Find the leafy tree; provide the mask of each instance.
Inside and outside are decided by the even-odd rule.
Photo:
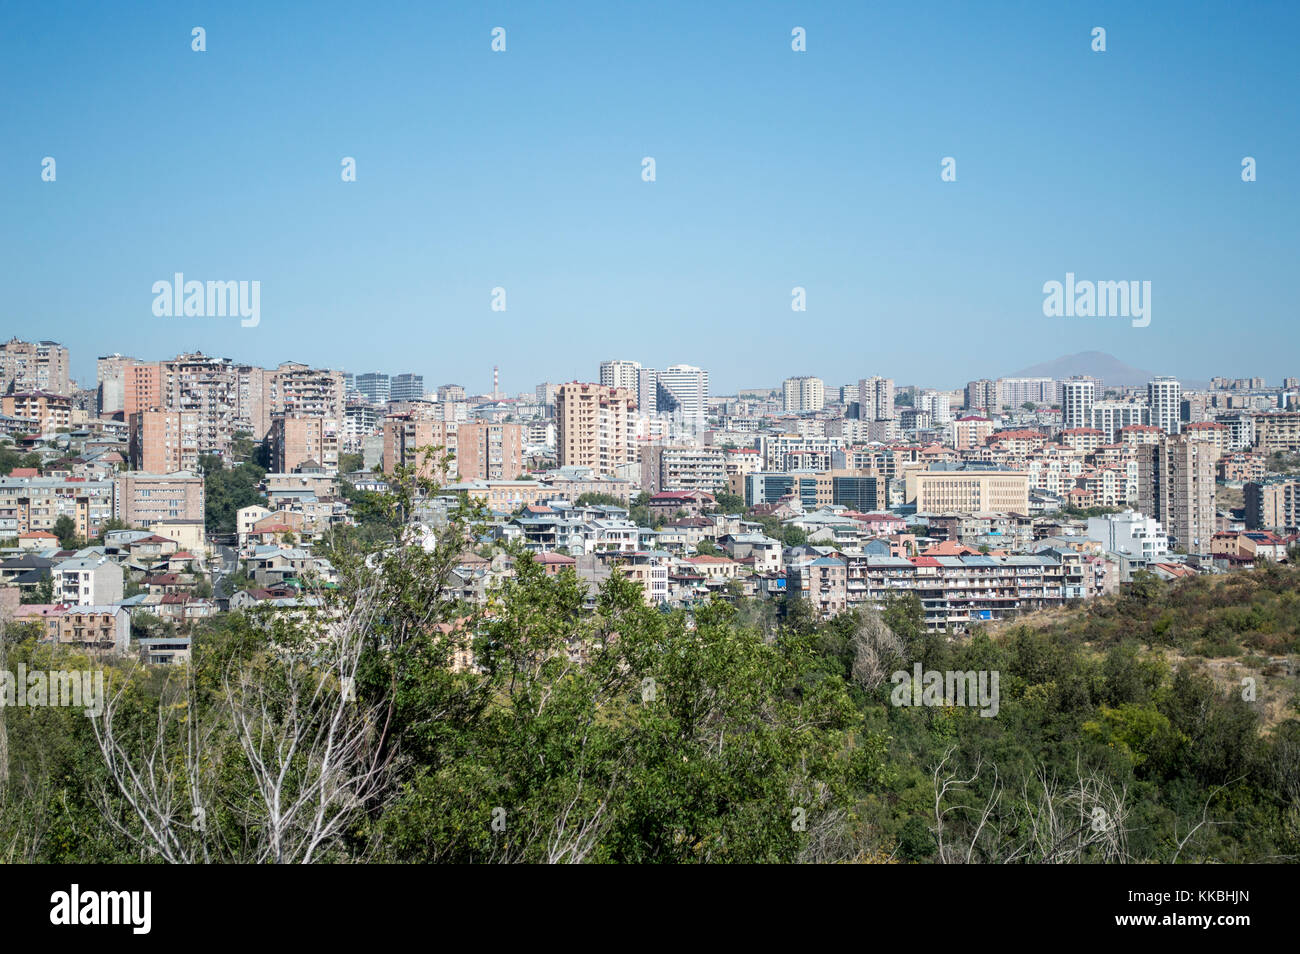
[[[76,532],[76,525],[72,518],[66,515],[62,515],[56,519],[52,531],[59,540],[60,548],[65,549],[73,549],[78,548],[81,542]]]

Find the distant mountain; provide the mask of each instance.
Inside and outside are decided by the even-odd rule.
[[[1156,375],[1152,372],[1132,367],[1107,353],[1096,351],[1084,351],[1022,369],[1009,376],[1014,377],[1051,377],[1059,380],[1078,375],[1092,376],[1101,380],[1104,385],[1127,386],[1143,386]]]

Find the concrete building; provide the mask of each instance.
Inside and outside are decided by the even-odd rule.
[[[33,476],[10,476],[0,478],[0,524],[5,536],[17,536],[37,532],[51,532],[60,517],[67,517],[73,521],[76,535],[84,539],[93,538],[113,515],[113,482],[109,480],[88,480]]]
[[[1300,479],[1292,477],[1283,477],[1271,480],[1253,481],[1245,484],[1244,490],[1246,530],[1274,530],[1292,532],[1300,529]]]
[[[1181,425],[1181,386],[1176,378],[1169,376],[1158,376],[1147,384],[1148,403],[1150,418],[1149,423],[1159,428],[1167,434],[1179,434]]]
[[[640,448],[642,489],[652,494],[664,491],[682,491],[701,490],[712,494],[727,487],[727,454],[722,448],[666,445],[655,443]]]
[[[1019,410],[1026,403],[1038,406],[1051,406],[1057,402],[1057,381],[1050,377],[1019,377],[1017,378],[999,378],[996,383],[999,401],[1003,407],[1013,410]]]
[[[330,472],[337,472],[340,440],[340,424],[337,418],[306,416],[275,415],[272,419],[268,439],[271,470],[282,473],[292,472],[309,463],[313,463]]]
[[[640,387],[640,374],[642,370],[639,362],[623,360],[609,360],[600,362],[599,371],[599,383],[603,386],[609,388],[622,388],[635,393]]]
[[[72,389],[69,373],[69,356],[67,348],[56,342],[48,341],[30,342],[22,341],[15,337],[0,346],[0,395],[16,391],[42,391],[67,397],[71,395]]]
[[[116,354],[105,356],[97,358],[97,395],[96,408],[99,415],[104,416],[125,412],[127,384],[131,368],[140,363],[138,359]]]
[[[1254,416],[1255,430],[1255,446],[1258,451],[1266,455],[1277,453],[1300,454],[1300,411],[1260,413]]]
[[[825,385],[821,378],[809,376],[787,378],[783,383],[783,412],[799,414],[820,411],[825,407]]]
[[[709,373],[705,369],[679,363],[653,373],[655,381],[655,406],[654,413],[671,417],[689,431],[696,432],[702,431],[706,425],[709,390]]]
[[[78,557],[56,564],[51,570],[53,581],[53,598],[55,602],[76,606],[90,606],[115,603],[122,601],[124,575],[122,567],[106,557]]]
[[[1121,432],[1126,427],[1136,425],[1147,425],[1151,423],[1148,405],[1119,401],[1097,401],[1092,405],[1090,422],[1087,426],[1103,431],[1107,443],[1118,443],[1121,439]]]
[[[965,407],[970,411],[981,411],[990,415],[997,415],[1001,409],[1001,402],[996,383],[988,378],[974,381],[968,382],[965,388]]]
[[[556,393],[557,455],[559,467],[578,466],[590,467],[601,476],[616,476],[619,466],[633,462],[631,414],[636,407],[636,397],[626,388],[612,388],[597,384],[572,382],[558,386]]]
[[[454,472],[458,480],[516,480],[525,470],[523,460],[523,425],[516,423],[495,422],[476,420],[456,424]]]
[[[0,410],[5,416],[30,423],[33,430],[41,432],[52,432],[58,429],[69,429],[72,424],[72,399],[68,396],[41,390],[28,391],[16,391],[0,397]]]
[[[1087,524],[1087,538],[1100,543],[1105,550],[1124,556],[1135,568],[1165,561],[1168,556],[1168,539],[1158,520],[1130,510],[1121,513],[1089,518]]]
[[[1138,447],[1139,510],[1162,523],[1172,543],[1190,553],[1208,552],[1210,540],[1216,528],[1215,503],[1215,461],[1217,454],[1212,445],[1180,435],[1167,435],[1157,444]]]
[[[1060,383],[1062,418],[1062,429],[1086,427],[1091,426],[1092,410],[1096,397],[1096,383],[1090,380],[1069,380]]]
[[[950,423],[951,440],[954,448],[960,451],[970,451],[984,446],[987,440],[993,433],[993,423],[990,419],[976,416],[965,416]]]
[[[115,480],[114,517],[130,526],[146,528],[165,521],[202,521],[204,517],[204,479],[202,475],[186,471],[163,473],[133,472],[118,474]]]
[[[915,502],[917,512],[932,513],[963,513],[991,512],[1029,514],[1029,473],[1025,471],[983,470],[931,470],[908,470],[905,480],[906,500]]]
[[[170,473],[178,471],[197,471],[202,450],[200,439],[199,411],[168,411],[155,408],[132,413],[129,418],[128,456],[132,469],[155,473]]]
[[[892,379],[879,377],[860,378],[858,385],[858,419],[868,421],[895,420],[895,385]]]

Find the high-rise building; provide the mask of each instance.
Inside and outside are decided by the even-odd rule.
[[[1092,406],[1090,414],[1090,422],[1087,426],[1104,432],[1106,441],[1110,443],[1119,443],[1122,428],[1135,425],[1145,425],[1149,423],[1149,408],[1143,404],[1118,401],[1097,401]]]
[[[656,414],[669,415],[691,430],[701,430],[705,427],[709,390],[709,373],[705,370],[691,365],[677,364],[656,372]]]
[[[1213,444],[1191,439],[1184,435],[1164,435],[1158,443],[1137,446],[1139,507],[1143,513],[1159,521],[1173,542],[1189,553],[1207,553],[1216,527],[1215,496],[1215,461],[1217,454]]]
[[[1037,406],[1049,406],[1057,402],[1057,382],[1052,377],[1014,377],[998,379],[996,383],[998,398],[1002,406],[1015,410],[1027,403]]]
[[[390,385],[390,401],[415,401],[422,400],[425,394],[423,376],[418,374],[410,373],[403,373],[392,377]]]
[[[132,469],[154,474],[169,474],[181,471],[197,472],[200,458],[205,451],[200,442],[200,412],[196,410],[168,411],[155,408],[135,412],[129,418],[129,458]]]
[[[391,386],[389,375],[377,372],[369,372],[356,376],[356,386],[359,393],[370,403],[376,405],[386,405],[390,399]]]
[[[825,387],[822,379],[812,376],[801,376],[784,379],[783,387],[783,410],[787,413],[808,413],[822,410],[825,405]]]
[[[986,379],[968,382],[965,389],[965,405],[968,410],[975,411],[983,411],[989,414],[997,414],[1000,410],[1001,404],[998,393],[998,388],[994,381]]]
[[[437,402],[448,403],[464,402],[468,396],[466,390],[463,386],[456,384],[445,384],[437,388]]]
[[[523,459],[523,428],[522,424],[475,420],[456,424],[454,470],[458,480],[515,480],[524,472]]]
[[[588,466],[605,476],[615,476],[618,467],[633,460],[631,414],[637,405],[633,393],[625,388],[610,388],[599,384],[573,382],[558,386],[556,394],[557,453],[559,466]]]
[[[600,362],[600,385],[612,388],[624,388],[634,392],[639,388],[641,367],[639,362],[623,360],[608,360]]]
[[[1087,427],[1091,427],[1092,409],[1096,399],[1096,383],[1091,380],[1069,380],[1060,382],[1060,400],[1062,412],[1062,428],[1069,429]]]
[[[69,373],[69,356],[67,348],[56,342],[48,341],[31,342],[21,341],[16,337],[0,346],[0,394],[18,391],[41,391],[64,396],[71,396],[72,388]]]
[[[124,412],[126,403],[126,393],[130,369],[138,363],[137,359],[116,354],[106,356],[102,356],[97,359],[97,392],[96,410],[99,415],[111,415]]]
[[[1160,428],[1168,434],[1179,434],[1181,427],[1180,421],[1181,409],[1181,388],[1178,379],[1168,376],[1158,376],[1147,384],[1148,404],[1150,411],[1150,424]]]
[[[280,473],[291,473],[306,465],[316,464],[329,472],[336,472],[338,467],[340,423],[338,418],[277,414],[272,419],[268,437],[272,471]]]
[[[859,419],[868,421],[895,419],[895,388],[893,379],[880,377],[860,378],[858,389]]]
[[[950,399],[948,393],[931,390],[923,390],[916,397],[915,406],[918,411],[928,412],[933,426],[938,427],[947,425],[952,419],[950,407]]]

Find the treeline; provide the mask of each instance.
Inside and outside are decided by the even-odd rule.
[[[778,619],[770,603],[714,604],[688,612],[646,607],[638,586],[615,575],[591,598],[571,570],[552,575],[520,553],[516,573],[481,611],[461,604],[443,585],[473,517],[458,516],[434,547],[396,538],[380,549],[354,550],[348,537],[331,556],[345,580],[315,619],[229,614],[201,631],[191,667],[167,670],[111,666],[105,714],[94,720],[71,708],[7,708],[0,850],[13,861],[778,862],[1263,862],[1293,860],[1300,852],[1300,725],[1293,712],[1267,723],[1242,691],[1219,687],[1196,660],[1171,656],[1167,646],[1198,647],[1225,626],[1244,650],[1294,651],[1296,571],[1280,568],[1170,586],[1142,578],[1126,596],[1079,609],[1069,619],[954,640],[926,631],[916,598],[819,623],[796,602]],[[996,715],[973,705],[899,705],[898,671],[910,678],[917,664],[923,671],[998,674]],[[67,668],[101,664],[42,645],[20,628],[7,634],[8,667]]]

